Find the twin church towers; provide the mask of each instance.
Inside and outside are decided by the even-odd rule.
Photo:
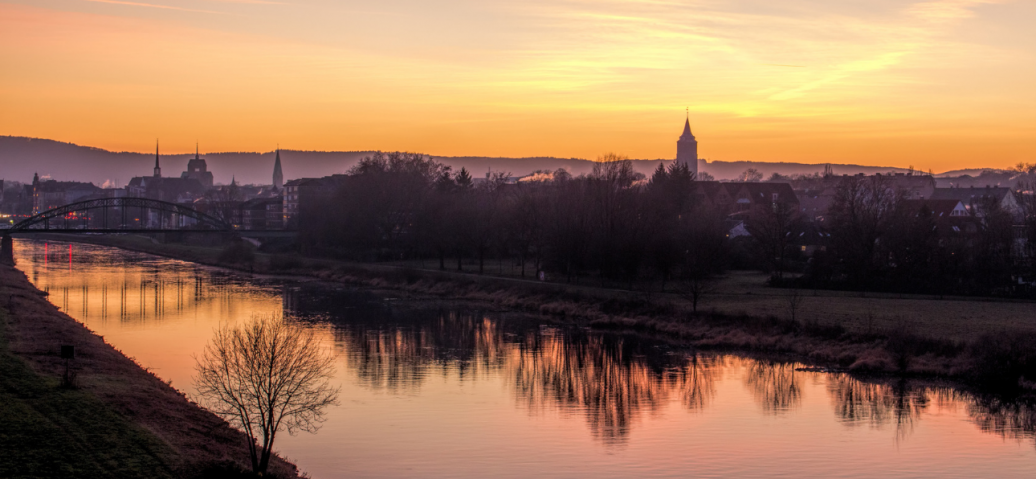
[[[677,142],[677,150],[676,163],[685,164],[692,173],[698,174],[698,143],[691,130],[688,116],[683,131]]]

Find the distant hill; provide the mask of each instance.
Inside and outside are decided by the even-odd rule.
[[[1012,174],[1008,170],[989,168],[972,168],[968,169],[962,169],[949,171],[935,175],[938,178],[961,177],[965,175],[975,177],[982,175],[983,173],[1008,174]]]
[[[151,176],[154,165],[154,153],[116,152],[51,140],[9,136],[0,136],[0,179],[30,182],[34,173],[60,180],[89,181],[100,186],[106,183],[124,186],[133,176]],[[464,166],[475,176],[482,176],[489,170],[506,172],[516,176],[523,176],[538,170],[552,170],[564,168],[574,175],[589,173],[594,165],[593,161],[583,159],[542,157],[522,158],[468,157],[445,157],[430,155],[437,160],[453,167],[455,171]],[[228,184],[233,177],[242,184],[267,184],[271,182],[275,152],[224,152],[203,154],[216,183]],[[346,172],[362,158],[374,153],[370,151],[353,151],[337,152],[281,150],[284,178],[317,177]],[[711,174],[718,179],[733,179],[748,168],[756,168],[767,178],[776,172],[786,175],[823,172],[824,164],[701,161],[700,170]],[[192,154],[161,155],[162,176],[180,176]],[[900,168],[832,164],[835,174],[906,172]],[[668,163],[672,160],[634,160],[634,170],[649,175],[661,163]]]

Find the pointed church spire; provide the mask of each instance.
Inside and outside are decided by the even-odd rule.
[[[283,177],[280,157],[279,150],[279,144],[276,153],[276,154],[272,181],[273,179],[273,188],[276,190],[280,190],[283,186]]]
[[[159,141],[160,140],[156,139],[156,160],[154,170],[154,177],[160,177],[161,175],[160,165],[159,160]]]
[[[196,140],[196,155],[195,159],[199,159],[198,147],[198,143]]]
[[[684,128],[680,138],[682,140],[694,139],[694,136],[691,130],[689,122],[689,117],[685,122]]]

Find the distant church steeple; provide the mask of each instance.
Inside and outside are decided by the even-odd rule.
[[[159,161],[159,143],[157,139],[156,140],[156,160],[154,170],[154,174],[153,176],[157,178],[162,176],[161,175],[161,171]]]
[[[692,132],[689,122],[689,112],[688,112],[683,131],[677,143],[677,152],[676,163],[685,164],[692,173],[697,174],[698,170],[698,144],[695,137]]]
[[[279,152],[279,146],[275,153],[276,154],[272,181],[273,179],[273,188],[276,190],[280,190],[283,186],[283,178],[280,155]]]

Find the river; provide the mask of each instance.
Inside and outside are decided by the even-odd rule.
[[[49,241],[15,240],[17,267],[65,313],[81,321],[118,349],[192,397],[195,359],[221,323],[236,323],[258,315],[277,314],[315,329],[336,357],[335,382],[341,387],[340,404],[327,410],[327,420],[317,434],[280,435],[274,448],[312,477],[719,477],[1034,477],[1036,473],[1036,408],[980,398],[948,388],[862,381],[849,376],[801,370],[802,365],[711,353],[692,353],[636,337],[554,325],[539,317],[481,309],[468,303],[407,299],[356,288],[248,275],[114,248]]]

